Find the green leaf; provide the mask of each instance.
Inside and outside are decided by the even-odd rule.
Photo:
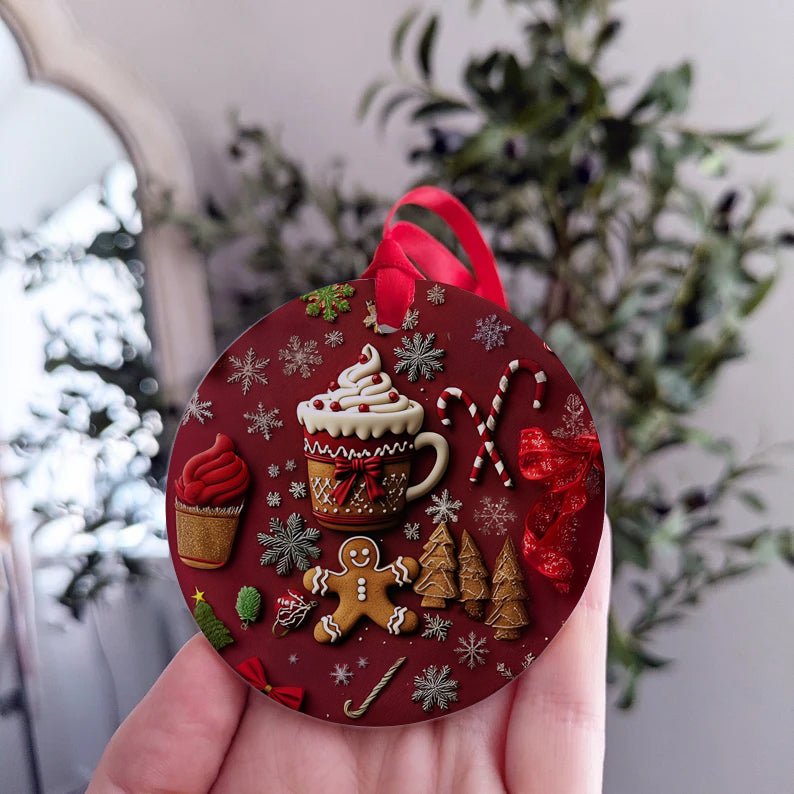
[[[422,74],[425,79],[429,79],[431,74],[431,65],[432,53],[437,33],[439,19],[437,14],[433,14],[428,21],[424,29],[419,42],[417,52],[417,61]]]
[[[418,6],[414,6],[407,11],[400,20],[394,30],[391,43],[391,54],[393,61],[397,62],[401,59],[403,46],[407,33],[417,18],[421,10]]]
[[[415,98],[415,93],[411,90],[404,90],[396,93],[382,106],[378,115],[378,124],[381,129],[386,126],[390,118],[399,107],[411,100]]]
[[[379,93],[389,82],[384,79],[378,79],[369,84],[363,93],[360,100],[356,111],[356,115],[359,120],[364,119],[369,111],[375,99]]]
[[[437,116],[456,112],[467,111],[471,109],[464,103],[456,100],[440,99],[427,102],[419,106],[413,113],[411,117],[413,121],[418,121]]]
[[[629,112],[629,117],[633,117],[645,109],[655,107],[663,114],[680,114],[688,107],[692,78],[692,68],[690,63],[685,62],[674,69],[661,71],[656,74],[645,91],[635,103]]]

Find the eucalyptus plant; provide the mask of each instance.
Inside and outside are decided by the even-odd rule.
[[[614,575],[632,586],[635,600],[610,616],[610,677],[619,684],[618,704],[630,706],[641,674],[668,663],[657,651],[657,630],[683,617],[713,585],[746,573],[775,556],[794,564],[792,529],[756,523],[766,507],[757,478],[767,466],[765,459],[740,460],[731,433],[741,433],[740,422],[718,437],[701,426],[700,414],[726,366],[744,356],[745,325],[775,287],[780,250],[794,242],[792,234],[775,226],[773,190],[730,183],[728,165],[734,153],[763,154],[777,147],[761,127],[724,131],[699,130],[685,121],[694,71],[689,62],[658,71],[642,88],[608,75],[602,61],[622,28],[609,0],[512,1],[522,42],[517,48],[498,47],[483,55],[461,54],[460,85],[451,90],[436,82],[433,57],[444,19],[439,14],[415,9],[398,23],[391,41],[394,74],[374,82],[363,95],[359,113],[383,124],[402,112],[425,141],[407,154],[421,172],[417,182],[441,185],[456,194],[486,228],[513,298],[512,310],[545,338],[578,381],[597,420],[607,460],[609,514],[613,525]],[[322,183],[314,183],[266,130],[237,123],[230,153],[240,166],[239,192],[223,208],[213,200],[199,217],[176,217],[205,253],[223,256],[230,244],[245,245],[251,283],[233,297],[238,311],[226,315],[224,333],[238,331],[263,310],[319,284],[353,277],[363,270],[377,243],[386,200],[345,184],[338,167]],[[695,450],[703,463],[685,487],[676,486],[669,469]]]

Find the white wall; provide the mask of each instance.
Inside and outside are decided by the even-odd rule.
[[[411,2],[380,3],[362,0],[340,2],[241,0],[228,4],[211,0],[136,0],[68,0],[82,28],[148,81],[175,113],[191,150],[200,189],[229,185],[224,153],[226,110],[238,107],[247,118],[280,126],[289,149],[315,167],[341,152],[350,159],[352,176],[387,193],[399,190],[408,177],[402,156],[408,135],[397,127],[380,140],[371,128],[353,124],[353,108],[364,84],[387,65],[387,38],[393,22]],[[658,650],[679,660],[673,670],[644,683],[639,706],[628,716],[611,716],[606,790],[618,794],[655,794],[659,792],[704,792],[774,794],[790,790],[794,769],[791,740],[794,735],[794,579],[789,571],[779,568],[715,594],[690,622],[660,638]],[[784,0],[655,0],[622,0],[617,9],[629,21],[610,66],[642,80],[656,66],[692,56],[698,63],[693,120],[716,128],[772,117],[779,132],[794,130],[794,103],[790,102],[794,52],[790,44],[794,6]],[[775,441],[794,439],[794,413],[788,406],[794,382],[790,341],[794,332],[794,278],[786,272],[783,285],[751,330],[752,361],[733,367],[707,413],[708,424],[739,436],[748,451]],[[513,25],[495,1],[473,22],[449,0],[446,33],[440,53],[443,74],[452,75],[457,54],[514,36]],[[794,191],[794,146],[768,160],[740,164],[743,176],[778,179],[790,199]],[[790,521],[794,501],[788,475],[781,474],[772,482],[773,522]]]

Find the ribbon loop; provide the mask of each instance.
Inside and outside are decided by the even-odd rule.
[[[384,496],[385,492],[380,482],[383,474],[382,461],[380,457],[370,456],[349,459],[345,457],[336,457],[334,476],[337,482],[334,488],[334,497],[339,505],[343,505],[348,498],[353,485],[358,475],[363,475],[366,487],[368,498],[373,501]]]
[[[414,298],[416,280],[426,278],[459,287],[492,301],[502,308],[508,309],[507,298],[498,272],[494,255],[470,212],[458,199],[441,189],[429,186],[421,186],[408,192],[392,206],[385,220],[383,240],[376,250],[371,263],[361,277],[375,279],[375,299],[378,323],[386,330],[397,330]],[[392,224],[395,215],[399,208],[407,205],[416,205],[429,210],[445,221],[461,244],[472,266],[473,273],[443,244],[423,229],[410,222],[402,221]]]
[[[572,543],[571,530],[574,517],[588,503],[587,477],[593,467],[603,469],[600,442],[595,434],[589,433],[569,438],[554,437],[537,426],[521,430],[519,449],[519,465],[522,475],[529,480],[544,482],[549,490],[532,505],[526,516],[523,543],[523,552],[528,562],[539,572],[553,581],[560,592],[567,594],[574,571],[568,555]],[[540,527],[545,527],[545,533],[539,534]]]
[[[297,711],[302,703],[304,692],[302,688],[285,686],[279,687],[270,685],[266,679],[262,661],[257,657],[250,657],[236,666],[235,670],[252,686],[274,700]]]

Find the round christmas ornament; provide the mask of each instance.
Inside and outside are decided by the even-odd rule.
[[[435,188],[417,188],[398,202],[387,217],[383,239],[362,279],[320,288],[278,309],[247,330],[213,365],[189,402],[173,447],[167,493],[169,541],[179,582],[199,626],[226,662],[267,698],[320,719],[351,725],[399,725],[433,719],[479,702],[518,676],[550,643],[579,601],[595,560],[604,518],[604,469],[597,433],[580,391],[555,354],[510,312],[491,252],[468,211],[453,197]],[[417,204],[441,216],[456,234],[472,265],[470,271],[427,231],[393,217],[402,204]]]

